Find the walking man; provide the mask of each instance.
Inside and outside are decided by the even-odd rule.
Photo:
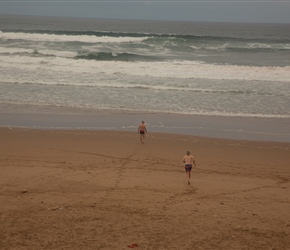
[[[196,165],[196,164],[193,156],[191,154],[190,156],[190,151],[187,151],[185,156],[183,157],[183,161],[185,164],[186,177],[188,178],[188,185],[190,185],[191,172],[193,164],[195,167]]]
[[[146,132],[147,134],[147,129],[144,121],[142,121],[138,128],[137,133],[138,134],[139,132],[140,136],[140,139],[141,143],[144,143],[145,135]]]

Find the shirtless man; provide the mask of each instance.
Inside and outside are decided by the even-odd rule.
[[[138,128],[137,133],[138,134],[140,134],[140,139],[141,143],[144,143],[145,135],[146,132],[147,134],[147,129],[144,121],[142,121]]]
[[[195,160],[194,159],[192,155],[191,156],[189,151],[187,151],[185,156],[183,157],[183,161],[185,164],[186,177],[188,178],[188,185],[190,185],[190,181],[191,175],[192,165],[196,166]]]

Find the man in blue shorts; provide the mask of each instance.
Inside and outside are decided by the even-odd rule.
[[[196,165],[195,161],[192,155],[190,155],[190,151],[187,151],[185,156],[183,158],[183,162],[185,163],[185,167],[186,175],[188,179],[188,185],[190,184],[191,172],[193,164],[195,167]]]

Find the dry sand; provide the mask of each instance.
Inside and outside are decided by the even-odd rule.
[[[71,249],[128,249],[136,242],[135,249],[269,249],[290,249],[290,143],[239,141],[180,135],[155,133],[148,133],[145,144],[141,144],[135,132],[69,130],[37,130],[0,128],[0,163],[0,249]],[[186,150],[190,150],[195,156],[197,167],[193,169],[192,185],[187,185],[182,160]]]

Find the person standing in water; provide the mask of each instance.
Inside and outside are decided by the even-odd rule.
[[[141,143],[144,143],[145,135],[147,133],[147,129],[144,121],[142,121],[138,128],[137,133],[138,134],[140,134],[140,139]]]
[[[196,165],[196,164],[193,156],[191,154],[190,156],[190,151],[187,151],[185,156],[183,157],[183,161],[185,164],[186,177],[188,178],[188,185],[190,185],[191,172],[193,164],[195,167]]]

